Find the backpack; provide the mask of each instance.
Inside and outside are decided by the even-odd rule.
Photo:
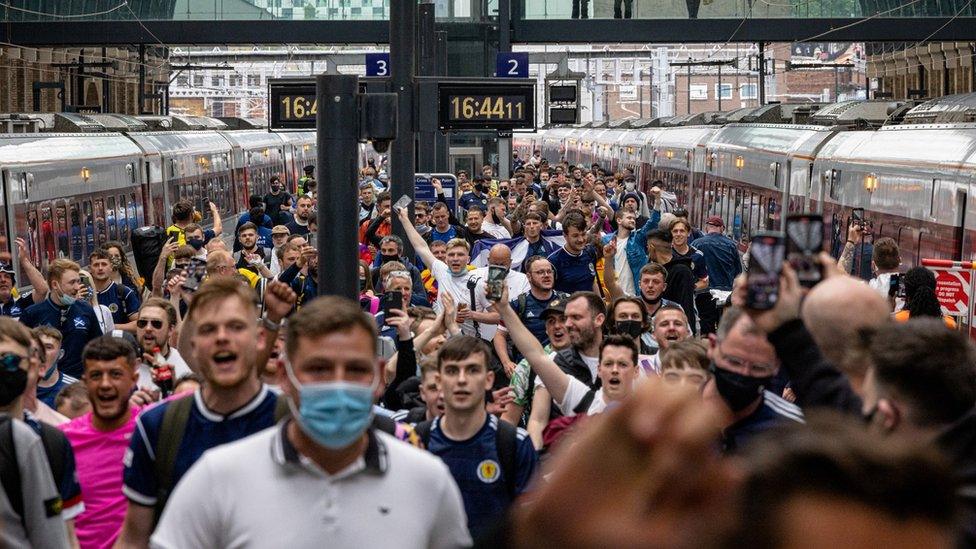
[[[20,517],[21,524],[26,532],[26,524],[24,516],[24,505],[23,489],[14,440],[12,419],[8,416],[4,418],[0,424],[0,481],[14,512]],[[69,443],[61,431],[50,425],[40,422],[41,430],[40,437],[45,451],[58,493],[61,493],[60,482],[63,477],[65,465],[64,459],[65,451],[64,445]]]
[[[174,487],[173,478],[173,471],[177,455],[182,442],[188,420],[194,404],[194,396],[192,393],[169,402],[165,411],[157,444],[154,470],[157,482],[157,498],[155,506],[155,522],[158,522],[167,501]],[[289,414],[287,399],[282,395],[278,395],[275,406],[274,415],[275,423]]]
[[[500,468],[504,475],[506,484],[506,492],[513,501],[517,495],[516,475],[517,467],[517,428],[504,420],[498,420],[496,432],[496,448],[500,463]],[[433,424],[432,419],[417,424],[414,428],[415,432],[419,436],[425,447],[429,447],[430,436]]]
[[[587,416],[587,412],[595,397],[596,391],[592,389],[586,393],[582,399],[573,410],[575,415],[571,416],[560,416],[550,421],[543,430],[543,447],[549,452],[562,436],[572,431],[576,424],[582,421]]]
[[[115,287],[117,298],[119,305],[119,309],[124,317],[124,318],[128,320],[129,316],[127,308],[127,304],[125,298],[125,290],[123,285],[119,283],[115,283]]]

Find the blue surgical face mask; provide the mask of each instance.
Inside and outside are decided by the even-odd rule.
[[[369,386],[342,381],[314,383],[301,383],[296,379],[290,363],[285,361],[286,372],[293,385],[298,388],[301,401],[297,411],[293,401],[289,398],[289,406],[295,419],[304,432],[320,445],[330,449],[336,450],[348,447],[359,439],[370,425],[373,417],[373,395],[376,385],[376,381]]]
[[[70,296],[66,294],[62,294],[60,297],[60,301],[61,305],[68,307],[74,304],[78,300],[74,296]]]

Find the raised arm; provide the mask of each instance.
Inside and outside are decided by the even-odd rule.
[[[212,202],[208,202],[211,213],[214,220],[213,223],[213,230],[215,237],[222,235],[222,221],[218,207]]]
[[[424,264],[430,268],[437,260],[431,251],[427,243],[417,231],[409,217],[409,212],[404,208],[397,208],[396,213],[400,221],[403,226],[409,240],[415,251],[420,257]]]
[[[48,285],[44,277],[33,264],[30,259],[26,244],[23,238],[18,237],[15,241],[18,249],[18,260],[20,265],[28,280],[33,288],[33,299],[36,304],[46,299],[49,289]]]
[[[611,301],[623,296],[623,291],[617,283],[616,278],[614,261],[616,250],[616,237],[603,246],[604,268],[603,266],[604,283],[610,294]]]
[[[538,339],[526,328],[510,305],[507,288],[503,288],[501,300],[495,303],[495,307],[499,312],[508,330],[513,342],[545,385],[556,402],[562,402],[569,385],[569,376],[560,369],[545,351]]]

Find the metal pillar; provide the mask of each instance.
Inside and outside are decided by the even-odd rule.
[[[762,106],[765,104],[765,42],[760,41],[758,44],[758,89],[759,105]]]
[[[720,65],[717,67],[718,71],[718,87],[717,91],[718,101],[718,110],[721,111],[722,109],[722,66]]]
[[[358,199],[358,141],[359,111],[357,101],[358,77],[351,75],[318,75],[316,79],[318,114],[316,120],[317,142],[317,172],[320,176],[320,188],[329,189],[330,199],[320,202],[318,210],[318,224],[317,245],[320,263],[318,274],[319,295],[336,295],[356,299],[358,295],[358,216],[354,207]]]
[[[498,29],[499,27],[498,48],[499,52],[511,52],[511,0],[498,0]],[[509,178],[512,165],[512,138],[500,138],[497,140],[498,146],[498,177],[499,181]]]
[[[144,110],[144,100],[146,77],[146,49],[145,44],[139,44],[139,75],[137,97],[137,114],[141,115],[146,114]]]
[[[449,155],[449,137],[444,133],[439,131],[434,133],[435,163],[435,171],[439,173],[452,173]],[[436,57],[436,75],[441,76],[448,76],[447,46],[447,31],[436,31],[435,35]]]
[[[415,157],[416,145],[414,138],[414,127],[413,114],[414,98],[413,87],[417,0],[390,0],[390,46],[392,91],[398,94],[397,119],[397,135],[392,144],[389,157],[390,163],[391,193],[395,202],[404,194],[414,198]],[[393,223],[393,231],[404,240],[406,257],[411,257],[413,252],[405,233],[399,223]],[[413,209],[411,204],[410,212],[412,217]],[[355,203],[353,199],[348,207]]]
[[[691,65],[688,65],[687,70],[687,80],[686,84],[687,90],[687,114],[691,114]]]
[[[418,106],[420,110],[417,130],[417,171],[431,173],[436,171],[435,164],[437,155],[435,137],[437,133],[436,125],[437,111],[436,86],[422,86],[417,89],[418,95]],[[419,5],[418,11],[419,15],[417,23],[419,48],[417,54],[418,58],[417,71],[417,76],[436,76],[437,60],[434,4],[425,2]],[[428,121],[424,124],[421,120]]]

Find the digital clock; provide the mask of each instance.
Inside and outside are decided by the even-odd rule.
[[[315,129],[318,110],[315,85],[314,81],[302,82],[293,82],[273,83],[269,84],[269,129]]]
[[[527,81],[515,83],[508,79],[480,79],[466,82],[462,81],[439,83],[438,88],[439,114],[438,126],[443,130],[494,130],[506,132],[518,129],[535,129],[535,82]]]

